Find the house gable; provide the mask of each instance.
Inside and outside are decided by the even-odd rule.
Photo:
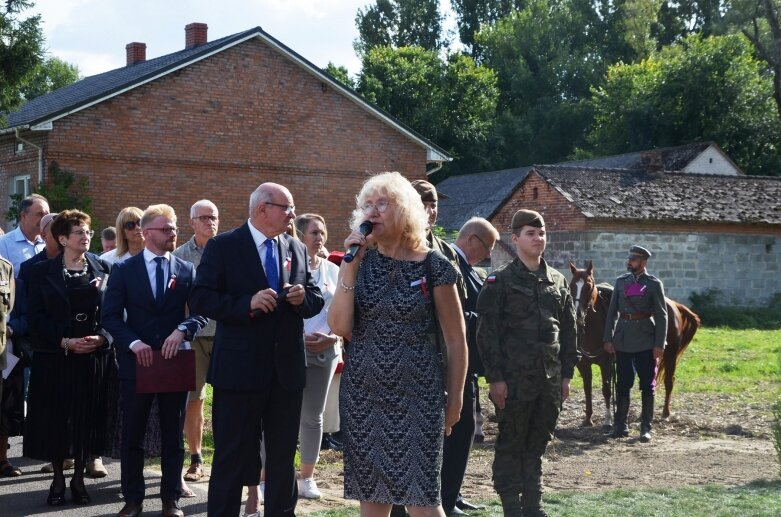
[[[744,174],[730,158],[717,146],[714,144],[707,148],[690,161],[682,170],[687,173],[694,174],[710,174],[736,176]]]

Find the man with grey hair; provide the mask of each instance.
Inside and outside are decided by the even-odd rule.
[[[478,295],[483,284],[483,279],[473,267],[484,260],[489,259],[495,244],[501,237],[492,224],[483,218],[476,217],[467,221],[460,230],[456,240],[451,246],[457,257],[459,269],[464,280],[466,295],[462,301],[462,309],[465,322],[469,359],[460,420],[453,427],[450,435],[444,439],[441,479],[442,505],[446,514],[453,515],[462,514],[464,510],[479,508],[460,497],[459,493],[463,480],[474,435],[475,423],[475,402],[478,391],[478,376],[483,375],[482,366],[476,343],[477,320],[476,305]]]
[[[38,194],[32,194],[21,201],[19,205],[19,222],[17,228],[0,238],[0,255],[12,263],[17,277],[21,263],[31,258],[42,250],[46,244],[40,235],[40,222],[43,216],[49,213],[49,204],[45,197]]]
[[[294,462],[305,378],[305,357],[303,319],[315,316],[323,308],[323,298],[309,271],[306,247],[286,233],[295,215],[293,199],[288,189],[276,183],[263,183],[250,196],[248,221],[242,226],[214,237],[205,250],[199,266],[191,299],[191,310],[218,322],[207,380],[213,387],[213,427],[215,450],[208,497],[208,515],[217,517],[235,516],[240,507],[243,486],[257,485],[260,480],[260,441],[262,435],[266,448],[265,515],[294,516],[297,499],[297,487]]]
[[[190,466],[184,476],[185,481],[198,481],[205,475],[201,453],[204,421],[203,408],[206,395],[206,375],[212,351],[216,323],[210,319],[208,324],[191,343],[196,355],[196,389],[189,393],[185,417],[184,430],[191,458]],[[193,237],[174,251],[173,255],[190,262],[197,268],[200,263],[205,248],[210,239],[218,234],[219,222],[219,213],[215,203],[202,198],[191,206],[189,223],[194,233]]]

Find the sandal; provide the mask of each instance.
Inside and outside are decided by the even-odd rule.
[[[22,475],[22,471],[17,467],[13,465],[7,460],[2,460],[4,461],[0,461],[0,477],[17,477]]]
[[[181,488],[181,493],[180,497],[185,498],[192,498],[196,497],[196,495],[194,491],[188,487],[184,486],[182,487]]]
[[[202,464],[198,463],[192,463],[183,477],[187,481],[198,481],[203,478],[205,474],[202,467]]]

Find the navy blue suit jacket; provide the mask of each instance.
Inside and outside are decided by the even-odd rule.
[[[273,313],[258,313],[253,316],[250,305],[252,295],[269,287],[258,252],[247,222],[240,227],[212,238],[206,247],[197,271],[196,283],[190,302],[191,310],[217,321],[213,350],[206,380],[216,388],[243,391],[262,390],[270,385],[275,374],[279,383],[288,390],[301,390],[305,384],[305,351],[303,339],[303,320],[319,313],[324,303],[321,292],[314,282],[308,269],[308,260],[305,246],[299,241],[285,234],[279,236],[280,279],[282,284],[302,284],[306,291],[303,305],[295,307],[282,300]]]
[[[158,308],[153,294],[143,254],[139,253],[123,262],[113,266],[109,279],[103,307],[103,325],[112,335],[117,352],[119,367],[119,379],[124,380],[135,380],[136,356],[129,348],[132,342],[139,340],[156,350],[160,350],[165,339],[181,324],[187,325],[189,336],[194,336],[206,323],[206,319],[194,314],[186,316],[186,307],[193,285],[195,272],[193,264],[170,254],[169,279],[175,277],[175,282],[166,289],[162,308]],[[126,310],[128,320],[123,319]]]

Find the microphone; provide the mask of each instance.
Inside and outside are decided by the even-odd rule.
[[[352,262],[360,247],[358,244],[354,244],[349,247],[347,252],[344,256],[343,261],[348,263]],[[368,220],[361,223],[358,230],[364,237],[370,235],[373,228],[373,224]]]

